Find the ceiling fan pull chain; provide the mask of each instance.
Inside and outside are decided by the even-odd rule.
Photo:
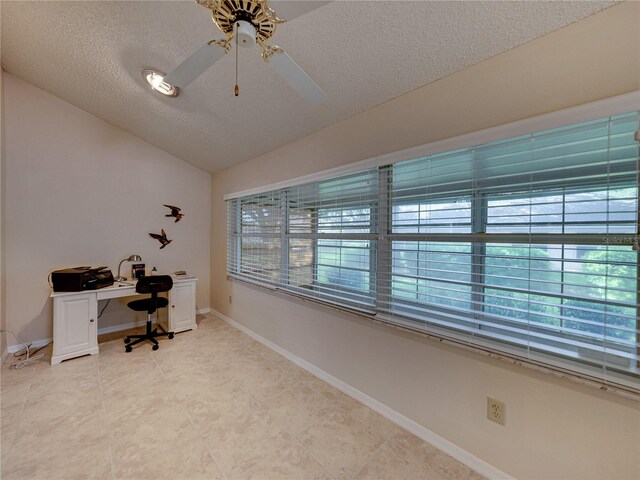
[[[236,66],[235,64],[236,69],[235,74],[236,74],[235,81],[234,94],[236,97],[239,96],[238,75],[238,49],[239,51],[238,44],[238,37],[237,33],[238,33],[239,24],[240,23],[236,22],[236,29],[235,40],[236,46],[235,50],[236,56],[235,54]]]

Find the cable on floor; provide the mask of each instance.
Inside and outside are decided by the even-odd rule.
[[[44,357],[44,352],[34,356],[36,353],[50,345],[53,342],[50,342],[46,345],[37,349],[32,353],[30,350],[32,343],[28,344],[21,340],[19,336],[9,330],[0,330],[0,333],[4,332],[12,335],[19,343],[23,345],[23,350],[14,354],[15,357],[26,355],[26,358],[21,359],[16,361],[12,364],[12,367],[19,369],[23,368],[32,362],[40,359]]]

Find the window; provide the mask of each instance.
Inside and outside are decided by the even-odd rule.
[[[235,244],[228,248],[228,265],[235,265],[235,272],[262,283],[276,285],[281,282],[281,233],[283,229],[283,215],[281,209],[281,195],[277,192],[270,192],[241,199],[231,204],[228,213],[230,225],[234,225],[238,235],[234,238]]]
[[[638,143],[633,137],[638,128],[638,113],[630,113],[396,163],[335,178],[229,200],[229,275],[361,311],[383,321],[492,351],[638,390],[639,353],[638,260]]]
[[[375,294],[376,229],[378,192],[378,169],[371,169],[363,172],[259,195],[244,197],[229,202],[229,237],[228,272],[245,279],[353,308],[374,312]]]

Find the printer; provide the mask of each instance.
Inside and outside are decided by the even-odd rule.
[[[106,266],[97,267],[83,266],[70,268],[55,271],[51,273],[51,280],[54,292],[69,292],[87,290],[93,290],[113,285],[114,279],[111,270],[108,270]]]

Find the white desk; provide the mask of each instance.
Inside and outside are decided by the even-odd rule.
[[[51,365],[57,364],[64,360],[90,354],[95,354],[99,352],[97,338],[98,301],[102,300],[141,295],[136,292],[134,283],[117,282],[112,286],[100,289],[77,292],[52,292],[50,296],[53,300],[53,353],[51,359]],[[169,305],[167,323],[162,322],[165,329],[174,333],[197,328],[196,319],[196,284],[197,278],[181,278],[173,277],[174,284],[168,295]]]

